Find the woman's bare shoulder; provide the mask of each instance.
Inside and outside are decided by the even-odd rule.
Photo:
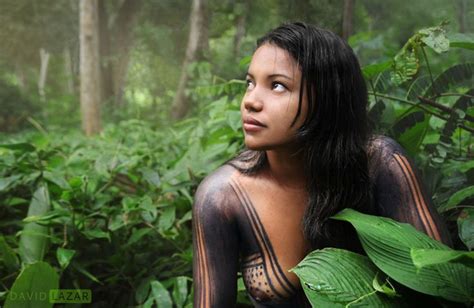
[[[398,157],[405,157],[410,160],[407,156],[406,152],[402,146],[398,142],[391,138],[386,136],[380,135],[374,135],[369,142],[367,151],[369,159],[369,173],[374,179],[384,171],[388,172],[397,166],[396,162]]]
[[[199,185],[194,196],[194,210],[216,211],[224,214],[228,217],[234,213],[236,204],[239,201],[234,190],[232,183],[233,179],[238,171],[233,167],[227,164],[220,167],[205,177]]]
[[[378,156],[381,158],[388,158],[395,154],[401,154],[405,155],[405,151],[401,145],[398,142],[391,138],[383,135],[375,135],[369,140],[368,150],[369,156]]]

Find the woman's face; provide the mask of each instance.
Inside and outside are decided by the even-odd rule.
[[[307,111],[307,98],[303,96],[301,112],[294,125],[290,127],[297,113],[298,108],[301,77],[301,71],[295,59],[285,50],[268,43],[258,48],[252,57],[247,76],[247,89],[241,104],[241,112],[246,146],[253,150],[270,150],[288,147],[294,142],[297,129],[303,124]]]

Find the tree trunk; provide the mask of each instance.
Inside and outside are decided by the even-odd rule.
[[[468,0],[458,0],[457,3],[457,8],[459,27],[459,32],[461,33],[465,33],[467,28],[466,23],[467,2],[467,1]]]
[[[23,93],[27,93],[28,91],[28,83],[26,74],[23,66],[17,62],[15,66],[15,72],[17,77],[18,83],[18,85],[20,89]]]
[[[45,49],[41,48],[40,47],[39,53],[40,51],[40,71],[38,83],[38,91],[40,98],[41,101],[45,101],[45,85],[47,76],[48,66],[50,55]]]
[[[98,0],[81,0],[80,3],[80,95],[82,119],[82,126],[85,133],[88,136],[99,133],[101,129],[100,116],[100,98],[99,51],[98,28]]]
[[[242,40],[245,34],[246,20],[248,8],[248,4],[246,0],[242,3],[238,3],[236,9],[240,14],[237,16],[236,21],[236,33],[234,37],[234,57],[239,57],[239,53],[241,48]]]
[[[112,74],[112,64],[111,47],[110,32],[108,26],[108,15],[105,4],[105,1],[99,1],[99,8],[98,12],[99,24],[99,42],[100,54],[101,86],[101,102],[107,102],[114,98],[113,83]]]
[[[114,30],[115,41],[114,48],[117,53],[117,60],[113,66],[113,85],[116,105],[120,106],[124,104],[123,96],[126,78],[127,78],[128,67],[130,58],[130,52],[133,42],[132,30],[136,14],[138,11],[142,2],[141,0],[125,0],[121,6],[118,15],[115,25],[115,32]]]
[[[69,47],[65,47],[63,52],[64,62],[64,71],[66,80],[65,89],[66,87],[66,92],[70,95],[74,95],[75,93],[74,79],[74,75],[71,52]]]
[[[190,107],[185,94],[186,87],[189,77],[187,71],[189,65],[193,62],[197,60],[199,56],[198,53],[203,54],[208,45],[208,38],[207,7],[207,0],[193,0],[190,18],[190,28],[186,52],[178,87],[172,105],[172,117],[175,119],[180,119],[184,117]]]
[[[353,31],[353,27],[354,5],[354,1],[356,0],[344,0],[343,18],[342,25],[342,38],[347,41],[350,36],[352,35]]]

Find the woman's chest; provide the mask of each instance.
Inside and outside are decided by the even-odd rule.
[[[267,302],[265,301],[280,302],[287,300],[297,293],[300,286],[297,276],[289,271],[301,261],[309,251],[309,243],[304,239],[301,222],[306,206],[306,195],[300,192],[292,191],[283,191],[267,185],[259,185],[255,182],[249,183],[242,179],[234,181],[234,188],[239,196],[241,207],[241,215],[239,215],[239,224],[241,239],[241,270],[246,287],[250,294],[258,301]]]

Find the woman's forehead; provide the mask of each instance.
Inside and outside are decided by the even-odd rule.
[[[289,53],[289,52],[273,44],[266,43],[260,46],[255,52],[252,57],[252,60],[250,64],[249,71],[250,74],[258,73],[277,74],[284,74],[288,75],[293,76],[299,72],[298,66],[296,61]]]

